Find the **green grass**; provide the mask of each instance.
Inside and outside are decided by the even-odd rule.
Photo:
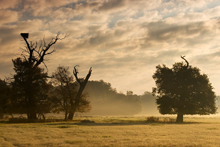
[[[185,124],[176,124],[172,122],[162,121],[165,120],[169,120],[168,117],[160,117],[158,122],[147,122],[145,117],[77,117],[74,121],[52,122],[28,123],[0,123],[0,147],[41,147],[63,147],[86,146],[100,146],[104,147],[119,146],[174,146],[203,146],[205,147],[220,146],[220,117],[184,117]]]

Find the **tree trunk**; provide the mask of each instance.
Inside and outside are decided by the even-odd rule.
[[[30,113],[28,114],[28,118],[29,120],[33,119],[37,119],[37,117],[36,113]]]
[[[183,123],[183,113],[182,112],[178,112],[177,116],[176,123]]]
[[[37,119],[37,113],[35,107],[32,105],[33,106],[29,106],[27,114],[27,118],[30,119]]]
[[[67,116],[68,114],[67,110],[65,110],[65,120],[67,120]]]
[[[72,99],[71,102],[72,102],[71,105],[71,109],[69,113],[68,119],[72,120],[75,112],[76,112],[77,109],[75,108],[79,106],[81,96],[84,89],[87,83],[87,81],[82,82],[84,83],[80,83],[80,87],[77,93],[75,98],[75,102],[73,104]]]
[[[37,114],[35,110],[36,109],[31,108],[33,109],[29,109],[29,111],[27,115],[28,119],[37,119]]]
[[[0,119],[3,119],[4,114],[0,112]]]
[[[75,112],[70,112],[68,116],[68,119],[71,120],[72,120]]]

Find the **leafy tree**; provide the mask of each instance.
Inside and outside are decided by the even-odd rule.
[[[7,83],[3,80],[0,79],[0,118],[4,118],[3,117],[4,114],[9,112],[10,102],[10,92],[11,90],[9,85],[7,85]]]
[[[153,94],[157,94],[157,98],[156,102],[158,105],[159,112],[162,114],[177,114],[176,122],[183,122],[183,114],[197,114],[204,115],[217,113],[216,112],[217,109],[215,105],[216,99],[215,93],[213,92],[213,88],[210,83],[207,74],[201,74],[199,68],[190,66],[187,60],[183,57],[181,57],[187,64],[186,66],[182,63],[175,63],[172,68],[169,68],[164,65],[162,66],[160,65],[156,66],[156,71],[153,76],[157,87],[153,89]]]
[[[14,108],[13,109],[14,113],[26,113],[29,120],[30,119],[36,119],[37,117],[36,113],[40,114],[44,114],[43,113],[49,112],[50,105],[49,102],[47,93],[49,89],[49,85],[47,83],[47,73],[45,73],[43,69],[38,67],[33,67],[33,65],[26,61],[21,59],[22,58],[18,58],[14,60],[13,59],[14,69],[16,73],[14,76],[14,80],[12,83],[12,89],[13,93],[12,102]]]
[[[44,105],[44,101],[47,101],[46,91],[48,90],[46,82],[47,74],[42,71],[44,70],[38,67],[43,63],[46,67],[44,60],[45,56],[52,54],[55,50],[51,50],[51,46],[53,46],[59,39],[60,41],[59,34],[54,38],[52,38],[48,45],[44,39],[40,43],[36,42],[35,43],[30,41],[30,42],[27,41],[28,35],[28,33],[21,33],[21,35],[26,43],[26,47],[27,48],[23,49],[22,56],[14,60],[12,60],[14,65],[14,68],[15,72],[13,85],[14,93],[14,98],[18,98],[14,100],[15,107],[17,107],[19,111],[24,112],[27,114],[28,119],[37,119],[37,113],[44,113],[40,111],[47,111],[42,108],[47,108],[41,106]]]
[[[53,110],[55,112],[59,112],[64,111],[65,113],[65,119],[66,119],[70,116],[68,116],[73,108],[74,107],[76,107],[76,109],[74,113],[77,112],[88,112],[91,108],[90,103],[86,98],[84,94],[81,95],[78,105],[75,104],[76,100],[77,90],[76,90],[78,86],[74,80],[72,75],[71,75],[69,71],[69,67],[59,66],[52,76],[52,82],[55,87],[54,94],[57,96],[54,96],[54,102],[56,102]]]

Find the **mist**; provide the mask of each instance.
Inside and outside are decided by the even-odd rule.
[[[151,92],[145,92],[141,95],[134,94],[132,91],[127,91],[127,93],[126,94],[119,92],[114,88],[112,88],[111,84],[103,81],[104,80],[99,80],[101,81],[89,81],[85,89],[85,93],[92,107],[91,111],[84,114],[89,115],[159,115],[156,104],[156,97],[151,94]]]
[[[135,94],[131,91],[127,91],[127,93],[125,94],[121,92],[117,92],[117,89],[113,88],[110,83],[109,83],[102,80],[98,81],[89,81],[85,89],[85,93],[88,100],[89,100],[92,107],[90,111],[91,112],[82,113],[82,115],[114,115],[118,116],[125,115],[130,115],[151,116],[156,116],[161,115],[158,109],[157,108],[156,99],[157,97],[152,95],[152,93],[148,91],[143,92],[143,94],[139,95]],[[219,111],[220,105],[220,96],[216,96],[216,106]]]

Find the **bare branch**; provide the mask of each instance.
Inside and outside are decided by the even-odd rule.
[[[78,65],[74,66],[74,68],[73,73],[77,81],[77,82],[81,84],[81,82],[78,77],[78,72],[76,68],[76,67],[80,65]]]
[[[31,50],[30,45],[24,36],[22,36],[25,41],[27,45],[27,47],[29,50],[30,51]]]
[[[62,38],[59,37],[60,33],[56,33],[58,34],[53,38],[52,37],[51,41],[47,44],[44,37],[43,39],[40,43],[36,42],[29,41],[29,42],[27,41],[28,35],[28,33],[21,33],[21,35],[25,41],[27,46],[26,48],[27,49],[22,51],[28,54],[23,54],[22,56],[26,59],[27,55],[28,56],[28,61],[29,63],[34,62],[34,67],[36,67],[41,64],[44,60],[45,55],[49,55],[55,52],[55,49],[50,50],[50,47],[55,44],[58,40],[61,40],[67,37],[67,35],[66,35]],[[47,68],[45,64],[46,63],[43,63],[45,66]],[[25,56],[26,55],[26,57],[23,56]],[[35,54],[37,55],[34,55]]]
[[[85,81],[87,82],[91,75],[92,69],[92,67],[90,67],[90,69],[86,77]]]
[[[186,64],[185,68],[188,68],[189,64],[189,63],[185,58],[185,56],[179,56],[186,62],[187,66]]]
[[[53,54],[51,53],[55,52],[55,50],[54,48],[51,52],[44,54],[46,55]]]
[[[45,63],[43,62],[42,62],[46,68],[47,70],[48,73],[48,69]]]
[[[59,40],[62,40],[69,36],[69,34],[66,34],[63,38],[59,38]]]
[[[24,37],[21,33],[21,35],[25,41],[28,49],[29,51],[29,62],[31,62],[31,59],[33,55],[33,50],[28,42],[25,35]],[[32,43],[31,42],[31,44],[32,44]]]
[[[28,61],[25,55],[23,54],[20,55],[23,56],[26,62],[27,61]]]
[[[25,49],[22,49],[21,47],[22,53],[28,53],[29,55],[29,50]]]
[[[44,61],[44,56],[47,55],[48,55],[54,52],[55,50],[52,51],[48,53],[47,52],[50,48],[50,47],[56,43],[58,41],[56,40],[61,40],[59,37],[59,32],[56,37],[51,39],[50,43],[47,45],[46,44],[45,39],[43,39],[45,49],[42,49],[40,53],[39,51],[39,59],[35,65],[35,66],[39,66],[37,65],[42,64],[40,63]]]

